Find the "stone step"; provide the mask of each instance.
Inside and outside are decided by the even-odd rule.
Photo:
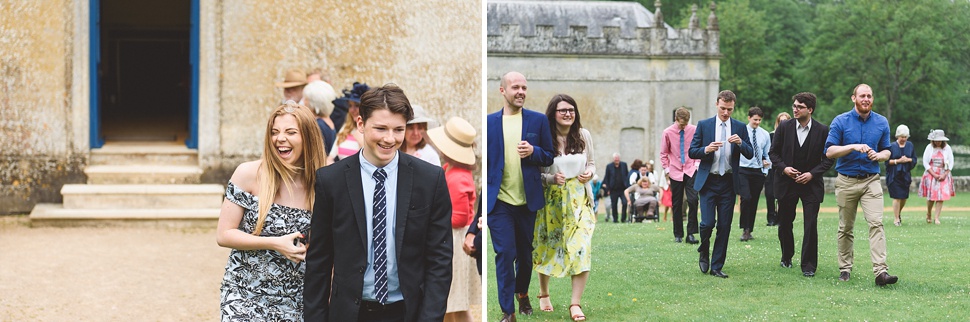
[[[128,165],[132,164],[147,165],[178,165],[189,166],[198,165],[198,150],[190,149],[183,145],[176,142],[106,142],[101,148],[91,149],[89,165]]]
[[[65,184],[61,190],[63,198],[63,208],[68,209],[197,209],[220,208],[222,203],[225,189],[221,184],[177,184],[171,185],[157,184],[98,185],[76,184]]]
[[[87,184],[195,184],[200,183],[200,178],[203,172],[201,168],[197,165],[188,166],[184,165],[96,165],[92,166],[88,166],[84,171],[88,177]]]
[[[196,227],[211,228],[217,225],[220,209],[216,208],[156,209],[65,209],[62,204],[48,204],[42,203],[36,205],[29,216],[31,227],[46,227],[50,226],[63,227],[86,226],[154,226],[177,227]]]

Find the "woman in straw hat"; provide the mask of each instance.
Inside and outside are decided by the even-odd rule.
[[[441,162],[438,153],[425,139],[427,135],[427,131],[429,124],[435,122],[424,110],[420,105],[411,105],[414,112],[414,118],[407,122],[404,142],[401,147],[400,151],[416,157],[437,166],[441,166]]]
[[[595,224],[595,217],[592,210],[593,195],[589,183],[595,171],[591,134],[581,126],[579,110],[575,100],[568,95],[558,94],[553,97],[547,106],[546,115],[553,135],[556,154],[553,165],[542,174],[545,191],[546,205],[537,212],[533,257],[534,268],[539,275],[539,292],[540,310],[550,313],[554,308],[549,297],[549,276],[561,277],[571,276],[572,292],[569,313],[573,321],[584,321],[585,317],[580,303],[588,278],[591,262],[591,238]]]
[[[463,247],[467,229],[475,214],[476,190],[472,172],[475,167],[476,159],[474,149],[474,144],[477,132],[470,123],[460,117],[453,117],[443,126],[427,131],[428,138],[440,153],[441,159],[444,160],[443,168],[452,202],[453,253],[452,266],[452,282],[444,321],[473,321],[469,309],[470,305],[480,292],[480,282],[478,278],[473,278],[477,273],[473,258],[464,254]]]
[[[221,317],[223,321],[252,320],[285,321],[303,321],[303,280],[305,271],[306,237],[309,231],[314,198],[315,170],[323,166],[325,161],[321,134],[312,111],[307,107],[288,102],[274,109],[267,123],[262,159],[240,164],[229,181],[217,228],[217,244],[231,249],[221,288]]]
[[[910,185],[912,181],[911,175],[911,171],[915,166],[917,161],[914,144],[908,141],[910,134],[908,126],[902,124],[897,127],[895,134],[897,141],[890,145],[891,156],[886,162],[886,181],[890,197],[893,199],[893,209],[895,218],[894,225],[901,226],[901,212],[904,207],[909,196]]]
[[[952,150],[947,143],[948,139],[945,135],[944,130],[932,130],[928,137],[931,142],[924,151],[923,156],[923,163],[925,170],[920,182],[919,191],[919,196],[927,199],[927,208],[926,219],[927,223],[931,223],[931,210],[935,211],[935,224],[941,224],[939,219],[942,208],[943,202],[950,199],[955,193],[951,173],[953,168],[954,158]]]

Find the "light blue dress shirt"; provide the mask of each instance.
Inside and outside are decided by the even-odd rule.
[[[398,273],[395,233],[396,225],[397,193],[399,151],[392,160],[383,168],[387,174],[385,181],[386,205],[386,237],[387,259],[388,291],[387,303],[392,303],[403,300]],[[362,152],[359,157],[361,165],[360,172],[362,182],[366,216],[367,248],[367,267],[364,274],[364,280],[362,298],[369,301],[376,301],[375,282],[373,239],[373,202],[376,185],[373,175],[377,167],[365,159]]]
[[[768,160],[768,155],[770,148],[770,138],[768,132],[760,127],[753,129],[748,125],[744,127],[748,130],[749,136],[749,140],[753,141],[757,141],[757,146],[752,145],[754,154],[750,160],[743,155],[740,156],[740,167],[753,168],[760,169],[766,175],[769,169],[763,167],[762,160]],[[757,136],[757,140],[751,139]]]

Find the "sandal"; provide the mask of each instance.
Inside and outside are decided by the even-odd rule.
[[[572,314],[571,317],[573,321],[585,321],[586,319],[585,315],[583,315],[582,310],[582,308],[580,304],[571,304],[569,308],[570,309],[570,313],[572,313],[572,307],[577,307],[581,310],[579,314]]]
[[[545,301],[550,301],[549,299],[549,294],[545,294],[547,295],[538,295],[540,310],[544,312],[553,312],[555,308],[551,305],[551,301],[548,306],[544,306],[543,303],[543,299],[547,300]]]

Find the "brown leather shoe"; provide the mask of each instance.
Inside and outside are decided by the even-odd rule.
[[[516,322],[516,319],[515,314],[505,313],[503,313],[503,315],[500,321],[501,322]]]
[[[519,313],[523,315],[533,315],[533,310],[528,294],[517,294],[517,299],[519,306]]]
[[[850,277],[850,273],[846,271],[844,271],[840,273],[839,280],[843,282],[849,281]]]
[[[889,275],[888,272],[884,272],[876,276],[875,281],[876,285],[881,286],[892,284],[894,284],[898,281],[898,277],[896,276]]]

